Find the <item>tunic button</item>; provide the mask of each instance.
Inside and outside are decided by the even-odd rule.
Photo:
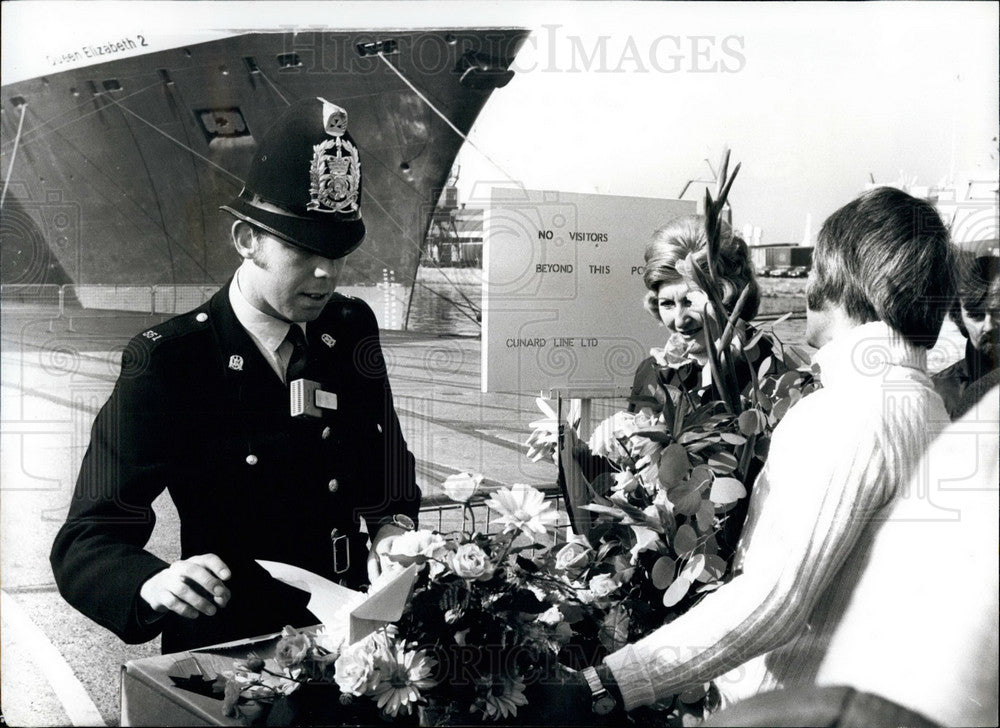
[[[376,425],[378,433],[382,433],[383,430],[381,424],[378,424]]]
[[[252,466],[257,464],[258,460],[257,456],[253,454],[249,454],[245,459],[247,464]]]
[[[196,315],[196,320],[199,322],[204,322],[208,320],[208,314],[203,312],[200,313]]]
[[[331,428],[328,426],[322,430],[321,436],[323,440],[329,439],[329,438],[331,434]]]
[[[335,478],[330,480],[328,484],[328,488],[331,493],[335,493],[338,490],[339,486],[338,480]]]

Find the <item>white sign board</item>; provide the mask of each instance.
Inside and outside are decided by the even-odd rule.
[[[662,345],[666,334],[644,307],[643,251],[653,231],[675,217],[697,212],[694,201],[494,188],[484,227],[482,391],[534,392],[557,389],[567,392],[608,391],[631,384],[634,372],[651,347]]]

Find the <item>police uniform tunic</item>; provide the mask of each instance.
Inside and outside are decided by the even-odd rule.
[[[363,518],[373,534],[381,519],[401,512],[416,520],[421,492],[415,483],[414,460],[402,436],[386,374],[374,315],[364,302],[335,294],[320,316],[306,327],[313,372],[325,390],[337,394],[337,409],[323,409],[319,419],[293,419],[289,412],[289,393],[236,318],[227,295],[232,281],[203,306],[135,337],[124,352],[122,370],[111,397],[96,418],[66,523],[57,535],[50,558],[60,592],[75,607],[131,644],[146,641],[163,631],[162,650],[168,652],[279,630],[284,624],[305,625],[317,621],[303,609],[309,595],[271,579],[254,559],[280,560],[357,587],[365,580],[367,544],[359,529]],[[169,565],[144,549],[156,521],[151,503],[166,488],[179,512],[182,558],[213,552],[232,570],[230,603],[213,615],[186,619],[170,613],[156,619],[138,593],[144,581]],[[331,532],[340,536],[336,560]]]

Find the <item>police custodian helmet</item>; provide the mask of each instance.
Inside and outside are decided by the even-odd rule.
[[[361,173],[358,149],[347,131],[347,111],[321,98],[309,98],[294,102],[272,125],[263,137],[252,161],[248,177],[240,194],[221,208],[275,236],[296,246],[329,258],[341,258],[356,249],[365,239],[365,226],[360,213]]]

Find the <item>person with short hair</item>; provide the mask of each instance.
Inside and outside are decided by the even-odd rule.
[[[827,647],[814,687],[775,691],[752,697],[712,716],[705,726],[791,726],[814,725],[866,728],[870,726],[997,726],[998,717],[998,593],[1000,569],[998,562],[998,467],[1000,460],[1000,387],[994,387],[974,406],[945,429],[929,447],[906,488],[892,505],[865,561],[863,573]]]
[[[949,315],[966,339],[965,355],[961,360],[932,376],[932,380],[950,415],[954,418],[960,417],[987,391],[1000,381],[1000,328],[1000,257],[993,255],[976,256],[966,252],[958,255],[958,292]]]
[[[947,229],[931,205],[892,188],[879,188],[866,193],[829,216],[819,235],[808,292],[807,339],[819,349],[814,358],[824,386],[791,408],[774,431],[768,459],[752,493],[747,521],[734,562],[734,577],[669,624],[607,656],[597,670],[602,685],[628,709],[652,704],[714,679],[728,702],[776,688],[813,684],[829,639],[840,619],[882,518],[897,497],[931,438],[949,418],[926,373],[926,351],[934,342],[945,313],[942,305],[953,293],[951,248]]]
[[[243,261],[231,280],[204,305],[133,337],[123,355],[121,372],[110,398],[96,417],[67,519],[52,545],[51,564],[61,594],[76,608],[129,643],[145,642],[162,633],[162,651],[170,652],[277,631],[285,625],[306,626],[318,621],[304,609],[310,594],[275,581],[255,560],[283,561],[357,588],[380,571],[376,547],[414,525],[421,501],[413,463],[395,411],[373,312],[363,301],[335,293],[346,256],[364,242],[365,226],[360,212],[361,172],[358,148],[347,129],[347,111],[323,99],[309,98],[292,103],[259,141],[243,191],[222,209],[233,215],[232,242]],[[170,564],[145,549],[156,520],[151,503],[167,489],[179,513],[181,558]]]

